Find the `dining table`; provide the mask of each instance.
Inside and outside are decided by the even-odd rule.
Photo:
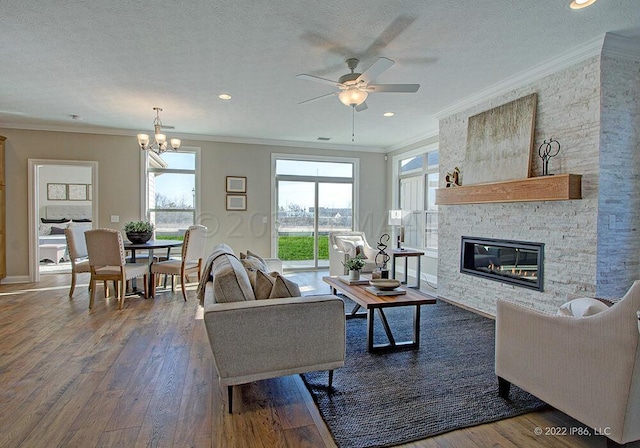
[[[170,253],[172,248],[182,246],[183,242],[182,240],[168,240],[152,239],[144,243],[133,243],[127,240],[124,243],[124,249],[131,251],[131,263],[136,263],[136,251],[148,251],[148,255],[149,275],[151,272],[151,265],[153,261],[154,254],[154,250],[167,249],[166,259],[170,259]],[[132,290],[137,293],[137,288],[136,279],[132,279]],[[148,291],[151,291],[151,274],[148,277]]]

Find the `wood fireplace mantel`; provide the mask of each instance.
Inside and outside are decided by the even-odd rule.
[[[483,203],[519,202],[568,200],[581,199],[581,175],[570,174],[555,175],[536,177],[519,180],[461,186],[446,188],[437,188],[436,193],[436,205],[447,205]]]

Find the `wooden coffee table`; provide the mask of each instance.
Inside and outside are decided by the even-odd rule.
[[[356,304],[351,313],[346,315],[346,319],[367,317],[367,347],[370,352],[395,350],[408,348],[419,349],[420,323],[420,305],[435,304],[436,300],[410,288],[405,288],[406,294],[394,296],[377,296],[365,290],[366,285],[350,285],[335,277],[323,277],[323,281],[330,285],[333,294],[340,292],[355,302]],[[405,306],[414,306],[413,329],[413,340],[396,342],[384,313],[384,308],[391,307],[402,307]],[[388,344],[374,344],[373,340],[374,324],[374,310],[378,313],[389,342]],[[364,308],[367,313],[358,313],[359,308]]]

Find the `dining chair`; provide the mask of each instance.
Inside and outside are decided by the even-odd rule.
[[[85,235],[91,275],[91,292],[89,308],[93,308],[96,286],[96,282],[111,280],[117,282],[116,294],[119,304],[118,308],[120,311],[123,307],[126,288],[126,281],[138,277],[144,277],[144,297],[147,298],[148,294],[147,283],[148,265],[140,263],[126,263],[122,234],[117,230],[107,229],[86,230]]]
[[[71,284],[69,292],[70,299],[73,295],[76,283],[77,275],[79,273],[87,273],[91,272],[88,257],[87,247],[84,232],[86,231],[86,227],[82,226],[70,226],[64,229],[69,255],[71,263]],[[91,287],[91,282],[89,286]]]
[[[155,262],[151,265],[151,295],[155,297],[156,283],[156,274],[172,275],[172,291],[175,291],[174,276],[179,276],[181,285],[182,294],[185,301],[187,300],[185,287],[189,279],[189,274],[196,273],[200,282],[202,262],[205,249],[207,227],[200,225],[195,225],[189,227],[185,233],[182,248],[182,254],[181,259],[170,259],[165,261]]]

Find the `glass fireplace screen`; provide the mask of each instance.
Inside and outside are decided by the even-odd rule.
[[[464,273],[479,276],[497,281],[543,291],[543,255],[544,243],[539,243],[471,237],[462,237],[460,270]]]

